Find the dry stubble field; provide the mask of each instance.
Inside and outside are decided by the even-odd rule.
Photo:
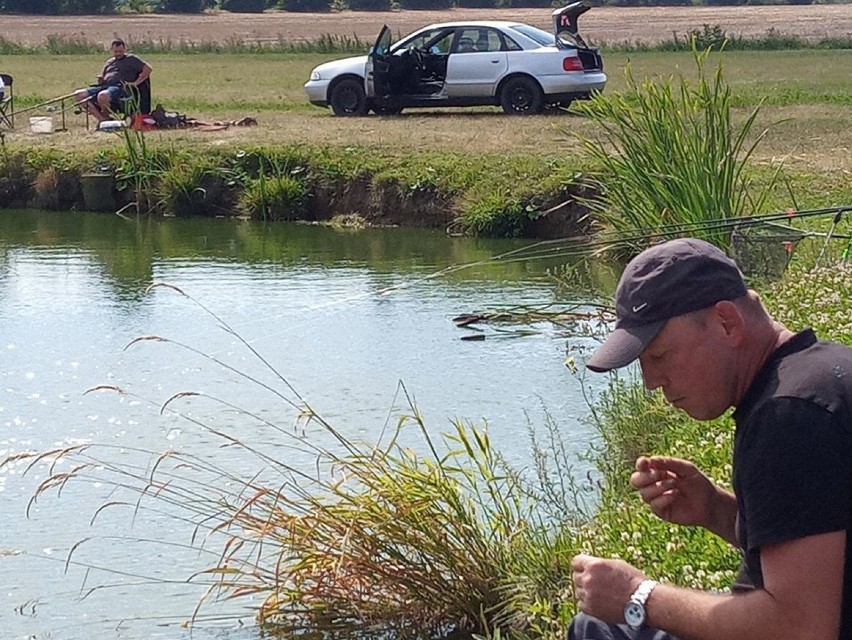
[[[346,12],[322,14],[267,12],[260,14],[232,14],[224,12],[195,15],[57,16],[46,17],[24,16],[3,16],[3,38],[29,44],[43,43],[50,34],[74,37],[97,43],[119,36],[132,40],[204,42],[223,42],[233,40],[257,42],[312,40],[324,34],[348,35],[372,41],[382,23],[404,33],[428,23],[449,20],[495,18],[517,20],[549,29],[549,11],[544,9],[513,9],[499,10],[456,9],[448,11]],[[581,28],[588,40],[598,42],[653,42],[708,25],[720,25],[728,34],[747,37],[763,35],[768,29],[811,39],[852,35],[852,4],[837,5],[726,7],[598,7],[583,16]]]

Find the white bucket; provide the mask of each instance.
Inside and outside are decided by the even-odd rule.
[[[30,131],[33,133],[53,133],[53,117],[29,117],[29,123]]]

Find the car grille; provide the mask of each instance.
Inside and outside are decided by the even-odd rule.
[[[602,59],[597,50],[591,49],[584,49],[580,48],[578,51],[578,55],[585,71],[599,71],[603,69],[603,64]]]

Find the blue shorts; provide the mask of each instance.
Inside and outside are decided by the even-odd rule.
[[[111,86],[100,85],[96,86],[91,86],[87,88],[87,92],[90,99],[96,97],[101,91],[108,91],[110,96],[110,101],[114,102],[118,100],[122,97],[124,92],[122,86]]]

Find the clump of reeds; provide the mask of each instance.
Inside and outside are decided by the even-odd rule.
[[[592,180],[601,196],[588,202],[605,226],[638,248],[644,243],[666,236],[675,225],[695,236],[702,237],[722,247],[728,246],[731,220],[761,212],[768,194],[776,183],[779,167],[767,183],[756,190],[748,172],[748,160],[766,132],[751,136],[760,108],[756,108],[739,124],[735,124],[732,92],[723,78],[721,63],[712,74],[705,69],[709,52],[694,53],[698,79],[694,84],[684,77],[639,82],[627,67],[627,92],[616,94],[600,94],[578,107],[600,127],[601,139],[583,138],[583,144],[600,167]]]

